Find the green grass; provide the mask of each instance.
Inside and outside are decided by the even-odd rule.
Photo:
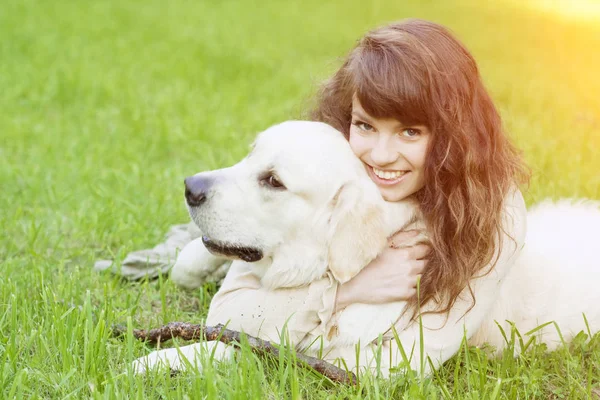
[[[182,199],[182,178],[198,171],[230,165],[243,156],[255,133],[278,121],[303,116],[320,81],[330,74],[364,30],[404,17],[424,17],[451,27],[475,54],[487,84],[503,114],[507,126],[535,173],[526,197],[529,205],[545,197],[600,197],[600,14],[559,14],[556,7],[519,6],[517,1],[471,3],[427,0],[420,2],[346,0],[333,3],[311,0],[290,2],[198,1],[84,1],[4,0],[0,9],[0,221],[4,233],[0,245],[0,398],[360,398],[571,399],[600,397],[600,339],[579,337],[573,345],[545,355],[539,346],[518,358],[487,359],[483,350],[464,349],[429,380],[419,381],[403,375],[391,381],[363,380],[358,389],[334,385],[282,359],[263,363],[246,352],[235,365],[207,369],[204,376],[156,374],[134,377],[125,366],[151,349],[128,338],[122,341],[109,337],[112,323],[129,323],[131,327],[149,327],[176,320],[195,322],[205,315],[214,287],[185,294],[167,280],[131,284],[90,270],[97,258],[118,258],[135,249],[149,247],[161,240],[169,225],[188,220]]]

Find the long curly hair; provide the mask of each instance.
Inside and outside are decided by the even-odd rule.
[[[475,302],[469,282],[474,276],[488,273],[496,264],[498,241],[502,233],[503,202],[510,189],[528,181],[529,171],[503,129],[500,116],[484,86],[475,61],[467,49],[443,26],[423,20],[411,19],[402,21],[368,32],[350,53],[339,70],[321,86],[311,118],[334,126],[348,138],[351,121],[352,99],[355,94],[366,112],[376,118],[394,118],[406,125],[421,124],[430,128],[431,136],[426,155],[424,188],[416,193],[433,250],[421,279],[419,296],[409,300],[409,309],[415,317],[419,307],[433,300],[436,312],[447,313],[465,288],[469,290],[474,306]]]

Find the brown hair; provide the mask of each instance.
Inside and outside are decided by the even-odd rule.
[[[418,307],[432,300],[437,302],[437,312],[448,312],[464,288],[470,288],[469,281],[489,263],[494,267],[497,241],[502,231],[503,201],[511,187],[528,180],[528,170],[503,130],[500,116],[482,82],[475,60],[466,48],[445,28],[432,22],[412,19],[395,23],[369,32],[361,39],[334,76],[323,85],[318,95],[318,104],[311,114],[312,119],[328,123],[341,131],[348,138],[351,120],[352,99],[355,94],[366,112],[375,118],[394,118],[406,125],[423,124],[429,128],[432,136],[427,150],[425,170],[425,187],[416,193],[427,228],[433,250],[421,280],[419,301],[416,297],[409,301],[409,307],[416,316]]]

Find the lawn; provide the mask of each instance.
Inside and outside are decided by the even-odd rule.
[[[131,327],[149,327],[175,320],[197,322],[206,312],[214,286],[186,294],[166,279],[131,284],[90,269],[97,258],[122,258],[127,252],[159,243],[170,224],[188,221],[182,198],[183,178],[198,171],[228,166],[243,156],[255,134],[275,122],[304,116],[319,83],[331,73],[355,42],[367,29],[405,17],[421,17],[448,25],[473,52],[510,133],[532,167],[533,178],[525,193],[529,205],[547,197],[600,197],[600,10],[589,0],[572,0],[580,8],[564,10],[558,2],[529,1],[525,7],[516,1],[466,3],[453,1],[278,1],[102,0],[94,1],[4,0],[0,9],[0,218],[3,234],[0,246],[0,398],[333,398],[564,399],[600,398],[600,336],[590,340],[582,335],[570,346],[546,355],[538,345],[521,357],[488,360],[482,350],[465,348],[429,380],[417,380],[408,373],[388,381],[364,379],[357,388],[336,385],[283,359],[263,361],[246,352],[235,364],[206,369],[205,375],[156,373],[145,377],[132,375],[127,363],[152,349],[130,338],[111,339],[110,325],[123,322]]]

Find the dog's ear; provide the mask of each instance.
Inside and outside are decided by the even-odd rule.
[[[328,244],[329,254],[328,260],[329,268],[336,280],[341,283],[345,283],[357,274],[382,251],[387,244],[387,233],[385,227],[385,214],[383,206],[384,202],[377,191],[369,190],[355,183],[350,182],[341,186],[331,201],[332,213],[329,222]]]

